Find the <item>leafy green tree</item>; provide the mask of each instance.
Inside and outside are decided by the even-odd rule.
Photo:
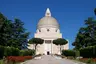
[[[71,44],[76,47],[74,48],[77,49],[84,48],[88,46],[92,46],[96,45],[96,20],[95,20],[91,17],[89,17],[86,21],[85,19],[85,24],[86,26],[85,27],[81,27],[79,31],[75,40],[76,41]]]
[[[4,15],[0,13],[0,45],[5,46],[7,46],[8,40],[10,39],[12,31],[11,30],[11,24],[12,26],[11,20],[9,20],[3,16]]]
[[[24,48],[25,45],[23,44],[27,43],[27,38],[28,40],[29,33],[27,33],[25,32],[25,28],[23,27],[24,23],[20,20],[19,19],[15,19],[13,23],[12,24],[12,30],[13,32],[11,34],[11,40],[10,38],[8,46],[11,46],[21,49],[23,45]]]
[[[5,17],[1,12],[0,14],[0,28],[1,28],[4,22],[7,18],[5,18]]]
[[[25,33],[25,28],[23,26],[24,24],[21,20],[17,19],[13,20],[15,21],[9,20],[4,16],[4,15],[0,13],[0,45],[5,46],[12,46],[20,49],[26,47],[24,46],[28,47],[26,46],[28,41],[29,31],[28,34],[26,31]],[[26,45],[25,46],[25,44],[26,44]]]
[[[96,15],[96,7],[94,10],[94,14]]]
[[[92,46],[96,45],[96,20],[93,19],[95,18],[89,17],[86,21],[85,19],[85,24],[86,26],[85,27],[81,27],[76,37],[74,42],[71,44],[76,47],[74,48],[77,49],[84,48],[88,46]],[[94,14],[96,15],[96,7],[94,10]]]
[[[29,40],[29,44],[35,44],[35,51],[36,49],[38,44],[43,44],[44,40],[40,38],[33,38]]]
[[[30,33],[28,32],[25,33],[21,35],[22,41],[22,49],[26,49],[28,45],[28,38]]]
[[[67,40],[62,38],[58,38],[58,39],[53,40],[53,44],[58,45],[60,45],[60,54],[62,51],[61,50],[61,46],[67,44],[69,42]]]

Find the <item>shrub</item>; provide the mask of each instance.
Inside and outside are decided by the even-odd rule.
[[[8,47],[0,46],[0,59],[2,59],[4,55],[5,57],[10,56],[30,56],[35,55],[35,50],[28,50],[30,49],[22,50],[17,49],[19,48],[12,47]]]
[[[4,50],[6,49],[2,46],[0,46],[0,59],[2,59],[4,55]]]
[[[4,64],[4,61],[2,60],[0,60],[0,64]]]
[[[87,61],[87,63],[91,63],[92,61],[92,59],[90,57]]]
[[[96,46],[91,46],[84,48],[80,49],[80,56],[83,56],[85,58],[96,58]]]
[[[62,50],[62,55],[67,56],[71,56],[75,57],[75,51],[73,50]]]
[[[30,56],[35,55],[35,50],[25,49],[27,50],[21,50],[20,52],[20,56]]]
[[[20,50],[18,48],[10,47],[6,47],[5,50],[5,56],[19,56]]]
[[[80,51],[79,50],[75,50],[75,56],[78,57],[80,56]]]
[[[7,57],[8,63],[13,62],[24,62],[26,60],[32,59],[32,56],[9,56]]]
[[[96,64],[95,58],[83,58],[79,59],[80,61],[88,64]]]
[[[20,50],[17,48],[12,47],[11,49],[12,51],[12,56],[19,56],[20,54]]]
[[[12,54],[11,48],[9,47],[5,47],[5,50],[4,55],[7,56],[11,56]]]

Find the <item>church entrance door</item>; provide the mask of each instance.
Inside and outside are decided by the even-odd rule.
[[[50,55],[50,53],[51,52],[47,51],[47,55]]]

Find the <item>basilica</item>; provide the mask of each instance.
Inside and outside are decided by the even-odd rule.
[[[51,54],[60,54],[60,46],[58,46],[52,43],[54,42],[51,42],[55,39],[60,38],[62,38],[62,33],[60,33],[60,26],[57,20],[53,17],[52,16],[51,12],[50,11],[48,7],[45,13],[45,16],[39,20],[38,24],[37,25],[36,33],[34,35],[35,38],[40,38],[44,39],[44,43],[40,45],[37,46],[36,54],[43,54],[47,55],[48,53]],[[63,49],[67,49],[65,50],[69,49],[69,41],[67,44],[62,46],[61,48]],[[30,49],[34,49],[34,45],[31,44],[28,48]]]

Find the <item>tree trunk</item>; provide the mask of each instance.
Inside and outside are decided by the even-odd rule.
[[[35,46],[35,50],[36,52],[37,45],[36,43]]]
[[[61,44],[60,47],[60,55],[62,53],[61,48]]]

